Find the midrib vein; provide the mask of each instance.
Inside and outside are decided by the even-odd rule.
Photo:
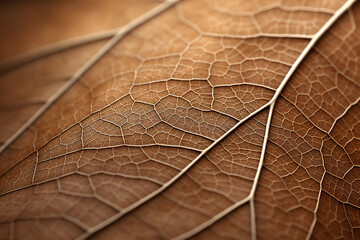
[[[11,144],[30,126],[59,98],[86,72],[98,61],[110,50],[128,33],[137,27],[160,14],[179,1],[180,0],[168,0],[163,3],[152,9],[143,15],[116,31],[112,38],[86,63],[61,87],[58,91],[45,102],[38,111],[33,114],[31,118],[8,139],[0,148],[0,154]]]

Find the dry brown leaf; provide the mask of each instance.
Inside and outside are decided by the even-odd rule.
[[[241,239],[360,239],[360,5],[351,0],[303,1],[243,1],[177,0],[160,3],[150,11],[137,2],[133,7],[146,13],[115,32],[68,49],[64,45],[61,50],[19,66],[13,65],[1,74],[1,124],[0,185],[0,234],[5,239]],[[28,84],[31,91],[16,86]]]

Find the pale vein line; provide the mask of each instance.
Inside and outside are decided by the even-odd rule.
[[[145,22],[160,14],[179,1],[180,0],[168,0],[131,22],[127,25],[116,32],[112,39],[108,42],[86,63],[60,88],[58,92],[57,92],[45,102],[45,103],[21,128],[17,130],[15,134],[10,137],[0,148],[0,154],[12,143],[31,125],[61,96],[89,69],[102,57],[111,49],[116,45],[119,40],[120,40],[128,33]]]
[[[303,11],[308,12],[313,12],[314,7],[301,6],[291,7],[283,5],[279,4],[270,5],[266,7],[261,8],[253,13],[249,13],[244,11],[242,11],[236,14],[233,13],[227,9],[224,9],[214,5],[214,9],[219,12],[227,14],[231,16],[247,16],[252,17],[253,15],[257,15],[262,13],[276,9],[280,9],[284,11],[293,12]],[[333,15],[334,14],[334,10],[323,8],[317,7],[317,13]]]
[[[32,61],[36,59],[62,51],[78,46],[114,37],[117,32],[123,28],[119,28],[117,29],[111,29],[106,31],[102,31],[91,34],[89,34],[79,37],[77,37],[47,45],[27,52],[0,63],[0,72],[5,72],[9,70]],[[281,38],[288,38],[311,39],[314,35],[300,34],[284,34],[264,33],[245,35],[227,34],[205,33],[207,32],[201,34],[205,36],[217,37],[221,37],[245,39],[256,38],[260,37]]]
[[[240,34],[232,34],[220,33],[222,34],[203,31],[199,26],[193,23],[185,17],[181,8],[176,8],[179,17],[183,23],[193,29],[201,35],[206,36],[225,38],[229,38],[246,39],[263,37],[274,38],[295,38],[306,39],[310,39],[314,36],[313,35],[303,34],[294,34],[288,33],[290,34],[274,33],[264,33],[246,34],[248,35]]]
[[[0,63],[0,72],[4,72],[17,67],[23,64],[30,62],[34,60],[54,53],[69,49],[77,46],[102,40],[113,37],[121,28],[113,29],[105,31],[97,32],[95,33],[69,39],[54,43],[41,47],[31,50],[20,55],[14,57],[4,62]]]
[[[193,236],[198,233],[210,226],[216,222],[220,219],[224,217],[237,208],[250,201],[253,201],[258,181],[259,181],[260,175],[262,168],[265,155],[265,151],[267,143],[269,130],[270,128],[270,124],[275,103],[274,101],[270,106],[265,132],[260,159],[252,187],[248,196],[232,205],[205,222],[193,229],[181,235],[177,236],[174,240],[186,239]],[[252,240],[256,239],[256,231],[254,207],[254,203],[250,202],[251,214],[251,224]]]
[[[207,32],[203,32],[199,30],[204,36],[216,37],[225,38],[247,39],[264,37],[265,38],[290,38],[305,39],[309,39],[309,40],[315,35],[307,34],[292,34],[272,33],[260,33],[244,35],[228,34],[222,34]]]
[[[249,201],[253,201],[253,199],[263,163],[264,158],[265,154],[266,144],[268,138],[268,134],[270,127],[271,118],[274,106],[283,89],[288,81],[300,64],[302,62],[313,47],[324,34],[340,17],[343,14],[349,9],[356,0],[349,0],[339,9],[333,15],[314,36],[294,63],[287,74],[282,81],[272,99],[264,106],[268,106],[270,103],[270,107],[269,116],[267,122],[266,130],[264,138],[264,142],[260,159],[260,161],[254,182],[253,186],[250,193],[247,197],[231,206],[197,227],[175,238],[177,240],[191,237],[208,227],[240,206]],[[251,216],[251,224],[252,240],[256,240],[255,210],[252,207]]]
[[[325,177],[326,172],[325,169],[325,163],[323,157],[324,156],[322,156],[324,172],[320,182],[320,187],[314,212],[314,218],[309,231],[307,235],[306,240],[309,240],[311,236],[315,226],[317,219],[317,212],[319,207],[321,194],[322,192],[322,187],[323,181]],[[358,98],[355,102],[348,106],[348,107],[334,122],[330,130],[329,129],[329,134],[330,134],[337,121],[343,117],[351,108],[352,107],[358,104],[360,100],[360,98]],[[321,147],[322,149],[323,147],[323,142]],[[349,171],[351,169],[350,167]],[[346,174],[345,172],[345,174],[344,177]]]
[[[122,216],[138,207],[156,196],[165,190],[182,176],[197,162],[209,151],[216,145],[242,124],[268,106],[268,104],[266,104],[261,107],[240,121],[229,130],[200,153],[197,157],[170,180],[163,185],[155,191],[124,209],[98,225],[90,229],[85,233],[78,238],[78,240],[86,239],[88,237],[92,234],[98,231],[114,222],[122,217]]]
[[[123,28],[115,28],[117,29],[112,29],[93,33],[82,36],[69,39],[49,44],[45,46],[34,49],[13,57],[0,63],[0,72],[5,72],[32,61],[36,59],[62,51],[78,46],[114,37],[117,32]],[[283,34],[263,33],[247,35],[218,34],[214,33],[203,33],[203,35],[217,37],[240,38],[244,39],[261,37],[282,38],[290,38],[311,39],[314,35],[300,34]]]
[[[328,130],[328,134],[329,132],[330,134],[333,129],[337,122],[338,121],[353,107],[359,103],[360,99],[360,96],[356,101],[350,104],[339,117],[336,118],[329,131]]]
[[[250,211],[251,223],[251,236],[252,240],[256,240],[256,223],[254,198],[260,175],[263,165],[265,157],[266,150],[270,128],[273,113],[275,104],[275,100],[271,103],[266,126],[265,134],[259,163],[258,167],[252,188],[249,195],[250,197],[250,207],[251,213]]]
[[[322,184],[325,177],[326,172],[325,169],[324,164],[324,160],[323,162],[324,172],[321,179],[320,184],[320,186],[317,201],[314,212],[314,218],[307,235],[306,240],[309,240],[311,236],[317,220],[317,213],[319,206],[321,193],[322,191]]]
[[[225,216],[224,213],[225,212],[220,212],[220,213],[216,215],[209,220],[199,225],[195,228],[181,235],[174,238],[172,239],[175,240],[185,239],[193,236],[199,232],[203,229],[207,228],[219,219]],[[247,197],[238,202],[234,204],[230,207],[228,209],[236,208],[246,203],[250,200],[248,195]]]

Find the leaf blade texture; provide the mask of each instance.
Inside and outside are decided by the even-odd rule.
[[[66,57],[66,52],[83,58],[69,67],[70,83],[53,89],[45,99],[61,88],[43,109],[1,152],[0,203],[0,228],[6,238],[35,239],[53,237],[59,239],[77,238],[110,239],[279,239],[283,238],[300,239],[357,239],[360,233],[359,188],[360,130],[359,120],[360,60],[360,5],[354,1],[299,2],[295,1],[230,2],[198,1],[166,1],[103,39],[60,50],[13,68],[2,75],[1,82],[8,82],[16,76],[20,84],[23,80],[21,68],[35,69],[36,63],[40,68]],[[54,72],[67,72],[65,66]],[[46,84],[46,74],[40,76]]]

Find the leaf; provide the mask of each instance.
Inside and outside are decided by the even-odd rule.
[[[275,1],[252,2],[195,0],[191,1],[166,1],[115,32],[112,38],[87,62],[76,60],[80,70],[67,70],[66,66],[57,69],[55,74],[73,75],[56,93],[42,96],[49,99],[18,132],[3,145],[0,157],[0,229],[3,237],[27,239],[86,239],[171,239],[256,239],[358,239],[360,235],[360,197],[359,174],[360,144],[360,81],[360,5],[354,1],[325,1],[321,2]],[[3,74],[1,83],[16,77],[23,82],[23,68],[36,69],[37,64],[47,70],[50,63],[46,59],[53,58],[54,64],[66,55],[80,55],[96,42],[60,51]],[[19,90],[14,101],[27,91]],[[8,97],[1,97],[1,104],[8,102]],[[47,83],[45,75],[40,75],[43,84]],[[8,131],[10,125],[5,125],[1,131]],[[29,101],[36,96],[33,90]],[[78,68],[75,63],[68,68]]]

